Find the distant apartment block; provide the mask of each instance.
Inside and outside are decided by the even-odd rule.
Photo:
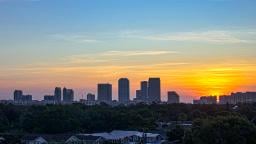
[[[157,102],[155,103],[161,102],[161,91],[160,78],[149,78],[148,85],[148,101],[151,102]]]
[[[55,104],[55,96],[53,95],[45,95],[44,98],[44,104]]]
[[[148,82],[146,81],[142,81],[141,84],[141,100],[145,102],[148,100]]]
[[[60,87],[56,87],[54,92],[55,102],[59,104],[61,103],[62,97],[61,99],[62,93],[62,89]]]
[[[141,95],[141,90],[136,90],[136,100],[138,101],[142,101],[142,97],[141,99],[142,95],[141,97],[142,93]]]
[[[74,100],[74,91],[71,89],[64,88],[63,91],[63,102],[66,103],[72,103]]]
[[[129,80],[126,78],[120,78],[118,81],[118,98],[120,103],[128,103],[130,100],[130,87]]]
[[[180,103],[180,96],[174,91],[169,91],[168,94],[168,99],[167,103],[171,104],[176,103]]]
[[[32,102],[32,95],[25,95],[24,96],[23,91],[19,90],[15,90],[14,93],[14,102],[20,104],[28,104]]]
[[[247,92],[243,93],[241,92],[237,92],[235,93],[231,93],[231,95],[224,95],[219,97],[219,104],[227,104],[227,103],[231,104],[246,103],[255,103],[256,101],[256,92]]]
[[[87,101],[95,101],[96,99],[95,100],[95,95],[91,93],[88,93],[87,96]]]
[[[98,101],[102,102],[106,102],[108,103],[112,102],[112,85],[108,83],[104,84],[98,84],[98,90],[97,88],[98,94]]]
[[[201,96],[199,100],[193,100],[193,104],[217,104],[217,97],[215,96],[203,96],[202,98]]]
[[[15,102],[19,102],[22,101],[23,91],[19,90],[15,90],[14,93],[14,100]]]

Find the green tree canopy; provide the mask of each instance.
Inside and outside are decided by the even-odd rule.
[[[199,119],[194,122],[193,127],[191,134],[186,134],[184,143],[188,143],[188,141],[193,144],[255,144],[256,142],[256,126],[246,119],[242,117],[236,116],[216,116],[218,117],[213,117],[205,119]]]

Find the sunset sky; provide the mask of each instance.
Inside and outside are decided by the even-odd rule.
[[[126,77],[130,79],[131,87],[131,98],[135,96],[135,90],[139,88],[140,81],[146,80],[150,77],[160,77],[162,86],[162,100],[166,100],[166,94],[167,90],[177,91],[181,96],[181,101],[190,102],[195,98],[205,95],[219,95],[237,91],[256,91],[256,0],[251,0],[0,0],[0,99],[12,99],[13,89],[22,89],[25,93],[32,94],[35,99],[42,99],[44,94],[52,94],[55,86],[74,88],[76,100],[80,99],[84,93],[91,92],[96,93],[96,84],[108,82],[113,84],[113,98],[117,99],[117,82],[120,77]]]

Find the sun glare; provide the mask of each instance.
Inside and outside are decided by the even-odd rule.
[[[237,84],[239,76],[237,76],[238,75],[235,71],[219,69],[217,70],[207,69],[196,73],[194,77],[193,78],[193,82],[196,87],[197,87],[199,91],[204,92],[202,95],[208,95],[217,96],[230,93],[235,87]],[[233,75],[235,73],[236,73],[236,76],[235,78]]]

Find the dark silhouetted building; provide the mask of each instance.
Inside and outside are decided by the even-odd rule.
[[[22,98],[22,102],[28,102],[26,103],[32,102],[32,95],[23,95]]]
[[[53,95],[45,95],[44,98],[44,103],[47,104],[55,104],[55,96]]]
[[[44,101],[50,101],[54,102],[55,100],[54,96],[52,95],[45,95],[44,97]]]
[[[160,78],[149,78],[148,87],[148,101],[151,102],[157,102],[155,103],[161,102],[161,91]]]
[[[148,82],[146,81],[142,81],[141,84],[141,100],[145,102],[147,101],[148,97]]]
[[[193,100],[193,104],[217,104],[217,97],[215,96],[203,96],[202,98],[201,96],[199,100]]]
[[[169,91],[168,94],[168,101],[167,101],[169,104],[178,103],[180,102],[180,96],[174,91]]]
[[[120,78],[118,81],[118,94],[119,102],[124,103],[126,103],[130,101],[130,91],[129,80],[126,78]]]
[[[219,99],[219,103],[222,104],[228,104],[226,103],[232,104],[247,103],[255,103],[256,101],[256,92],[237,92],[235,93],[231,93],[231,95],[224,96],[220,96]]]
[[[23,93],[22,90],[15,90],[14,93],[14,101],[17,102],[21,102],[22,100]]]
[[[136,100],[141,101],[142,101],[141,94],[141,90],[136,90]]]
[[[88,93],[87,96],[87,100],[90,101],[95,101],[95,95],[90,93]]]
[[[28,104],[32,102],[32,95],[24,95],[22,91],[20,90],[15,90],[14,93],[14,102],[20,104]]]
[[[60,87],[56,87],[54,92],[55,102],[57,103],[61,103],[61,97],[62,91]]]
[[[74,101],[74,91],[71,89],[64,88],[63,91],[63,102],[66,103],[70,103]]]
[[[108,84],[98,84],[98,101],[105,102],[112,102],[112,85],[107,83]]]

